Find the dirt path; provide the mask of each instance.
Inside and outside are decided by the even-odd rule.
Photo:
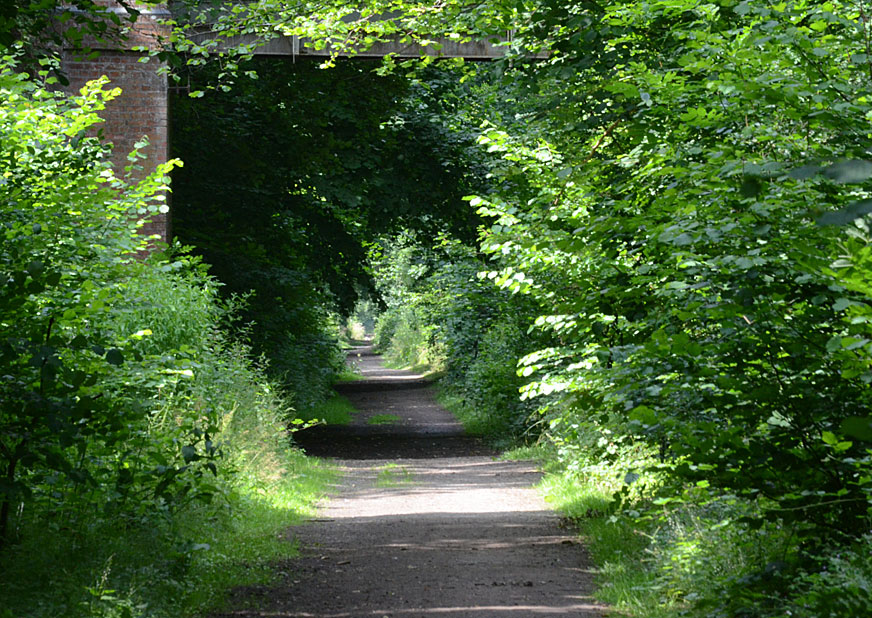
[[[420,375],[384,369],[368,347],[354,349],[350,357],[359,367],[365,380],[342,386],[342,391],[361,411],[350,426],[310,429],[300,441],[311,455],[336,457],[345,477],[319,519],[288,531],[301,545],[303,557],[283,566],[288,578],[281,587],[240,589],[235,597],[240,608],[221,616],[315,617],[319,618],[400,617],[496,618],[547,615],[595,617],[605,612],[589,595],[592,588],[590,567],[574,536],[559,527],[559,518],[549,510],[532,486],[539,476],[529,463],[495,461],[491,451],[464,435],[461,425],[434,401],[433,392]],[[372,416],[391,414],[400,418],[391,425],[368,424]]]

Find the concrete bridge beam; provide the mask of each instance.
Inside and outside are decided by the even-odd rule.
[[[336,54],[340,56],[351,56],[361,58],[380,58],[390,55],[400,58],[418,58],[424,56],[444,58],[461,58],[474,61],[486,61],[501,58],[506,54],[506,47],[497,43],[510,40],[511,32],[498,41],[471,41],[463,42],[445,37],[432,39],[434,44],[424,46],[417,43],[406,43],[399,40],[377,43],[365,49],[357,49],[351,54]],[[225,49],[241,45],[257,45],[253,55],[264,56],[305,57],[331,57],[335,52],[329,48],[318,49],[308,40],[295,36],[282,36],[263,42],[252,34],[226,38]],[[203,34],[201,38],[206,39],[208,35]]]

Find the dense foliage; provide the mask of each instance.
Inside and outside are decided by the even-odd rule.
[[[430,236],[446,229],[474,239],[477,216],[461,198],[477,185],[477,165],[462,165],[464,152],[475,145],[471,136],[459,135],[431,121],[436,103],[447,106],[450,82],[440,71],[418,88],[397,77],[375,75],[376,64],[342,62],[327,71],[310,62],[268,59],[244,65],[258,76],[241,80],[233,91],[194,100],[183,94],[174,99],[174,153],[185,161],[185,168],[175,175],[174,228],[181,241],[195,245],[224,287],[224,293],[247,296],[247,307],[241,319],[248,324],[256,351],[266,354],[273,370],[287,379],[299,407],[321,400],[343,358],[336,355],[335,329],[324,328],[332,311],[349,314],[356,301],[374,293],[367,265],[368,247],[379,234],[406,227]]]
[[[261,544],[313,499],[318,490],[296,480],[301,457],[289,451],[287,429],[293,417],[287,401],[254,363],[245,344],[231,341],[223,331],[233,308],[219,300],[216,283],[191,257],[154,255],[144,261],[146,238],[137,233],[146,217],[165,208],[167,174],[177,162],[169,162],[139,181],[126,176],[142,162],[133,152],[128,170],[113,170],[109,149],[90,133],[105,103],[118,94],[99,79],[75,96],[49,91],[50,83],[29,78],[12,55],[0,59],[0,239],[0,504],[0,614],[7,616],[169,616],[215,604],[233,576],[245,577],[233,563],[243,554],[259,560],[245,545]],[[267,488],[274,492],[269,499],[256,496]],[[244,513],[245,525],[234,518]]]
[[[610,4],[543,2],[516,7],[523,26],[514,43],[527,52],[549,49],[548,61],[509,69],[506,98],[518,101],[515,119],[486,117],[480,144],[499,159],[490,166],[495,189],[470,200],[483,216],[496,219],[482,237],[482,247],[494,260],[481,274],[504,289],[529,298],[540,311],[529,315],[547,343],[520,359],[524,400],[546,399],[541,412],[566,463],[578,470],[599,457],[612,462],[628,510],[638,510],[640,496],[669,524],[684,502],[708,511],[698,522],[714,539],[727,526],[737,552],[748,550],[747,560],[721,572],[705,571],[716,559],[696,549],[696,559],[675,558],[682,568],[713,579],[706,595],[699,595],[691,581],[662,573],[664,599],[681,601],[687,592],[705,615],[781,615],[787,606],[796,615],[852,615],[870,610],[863,586],[827,570],[834,547],[859,557],[853,567],[867,574],[872,484],[868,254],[869,165],[869,29],[864,5],[850,2],[710,3],[624,1]],[[752,550],[738,540],[751,537],[764,530],[769,542]],[[820,596],[822,582],[843,590]]]
[[[485,239],[485,249],[500,254],[499,284],[547,300],[551,311],[537,322],[557,335],[561,344],[526,357],[523,372],[540,376],[526,392],[563,390],[576,412],[588,417],[613,412],[623,418],[627,430],[661,445],[674,463],[673,474],[758,500],[768,515],[794,523],[813,542],[833,530],[854,535],[868,529],[869,483],[868,297],[857,277],[865,224],[851,222],[865,212],[864,184],[869,176],[865,94],[869,76],[868,57],[855,53],[865,39],[865,22],[854,7],[823,3],[706,5],[690,10],[679,3],[626,3],[598,15],[596,7],[578,11],[578,21],[592,48],[557,54],[549,65],[555,76],[572,69],[557,97],[561,113],[542,124],[552,128],[550,144],[489,131],[481,138],[506,161],[495,170],[511,190],[482,200],[481,207],[502,218]],[[560,11],[544,11],[539,17],[542,29],[564,18]],[[576,119],[568,132],[564,113]],[[849,225],[855,232],[847,234],[836,225]]]
[[[113,93],[94,83],[78,97],[67,98],[47,92],[16,71],[12,59],[5,58],[2,76],[3,233],[2,357],[6,371],[3,382],[2,445],[4,488],[0,529],[5,535],[11,507],[33,483],[21,480],[35,467],[61,475],[52,484],[84,487],[98,483],[93,474],[118,475],[120,461],[91,468],[85,462],[109,454],[134,436],[129,421],[143,412],[135,405],[123,405],[123,398],[107,396],[105,383],[115,383],[136,340],[148,336],[145,328],[123,333],[105,328],[122,302],[135,254],[144,240],[136,236],[137,219],[130,214],[157,211],[165,176],[172,164],[164,165],[144,181],[127,186],[105,162],[105,149],[85,131],[98,120],[96,113]],[[172,481],[171,467],[167,467],[167,489]]]

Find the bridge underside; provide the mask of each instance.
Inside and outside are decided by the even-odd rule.
[[[463,58],[467,60],[481,61],[498,59],[505,55],[506,51],[505,43],[509,37],[487,41],[468,41],[456,40],[443,37],[431,40],[427,46],[416,43],[406,43],[401,41],[376,43],[366,49],[359,49],[350,54],[340,53],[336,55],[364,58],[381,58],[390,55],[400,58],[418,58],[424,56],[443,58]],[[228,47],[244,44],[258,44],[253,54],[261,56],[312,57],[331,57],[335,52],[329,48],[318,49],[308,41],[296,36],[279,37],[266,42],[259,42],[255,36],[240,36],[227,39]]]
[[[114,160],[119,171],[128,164],[127,155],[144,136],[150,143],[140,151],[148,158],[140,174],[146,173],[167,160],[169,149],[169,126],[168,83],[166,73],[159,73],[153,63],[141,64],[142,53],[134,50],[137,46],[148,49],[155,49],[169,33],[166,26],[152,17],[167,17],[162,8],[144,12],[129,36],[126,49],[112,48],[102,49],[99,56],[82,59],[67,53],[64,62],[64,68],[70,80],[70,91],[75,92],[88,80],[108,76],[113,86],[122,88],[122,95],[109,103],[102,114],[104,134],[114,143]],[[432,40],[426,45],[398,41],[377,43],[368,48],[337,55],[330,49],[318,49],[308,41],[295,36],[280,37],[261,43],[253,36],[243,36],[227,39],[227,49],[244,44],[256,44],[255,55],[281,57],[327,57],[338,55],[365,58],[379,58],[391,55],[401,59],[426,56],[484,61],[501,58],[506,52],[505,42],[509,40],[511,32],[506,37],[489,41],[465,41],[446,38]],[[164,242],[171,238],[171,220],[169,215],[159,215],[146,225],[142,233],[159,236]],[[211,33],[202,33],[202,39],[211,38]]]

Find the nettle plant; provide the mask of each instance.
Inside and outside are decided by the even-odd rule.
[[[42,85],[17,70],[17,59],[7,54],[0,62],[0,275],[0,540],[6,536],[12,510],[37,496],[66,507],[98,490],[108,503],[137,503],[149,499],[165,504],[190,491],[189,472],[193,467],[213,469],[217,449],[208,439],[214,423],[206,412],[193,414],[194,420],[176,423],[161,445],[147,432],[142,407],[133,403],[133,377],[149,369],[166,388],[189,374],[175,362],[161,366],[137,353],[137,342],[150,334],[146,324],[132,333],[113,330],[111,313],[124,305],[126,284],[150,267],[140,260],[147,239],[137,233],[148,215],[165,211],[168,174],[176,162],[159,165],[155,172],[136,182],[119,177],[109,162],[109,148],[95,136],[100,110],[120,91],[105,88],[105,79],[88,83],[76,97],[52,92],[48,70],[40,75],[49,83]],[[135,171],[139,154],[133,152],[127,172]]]

